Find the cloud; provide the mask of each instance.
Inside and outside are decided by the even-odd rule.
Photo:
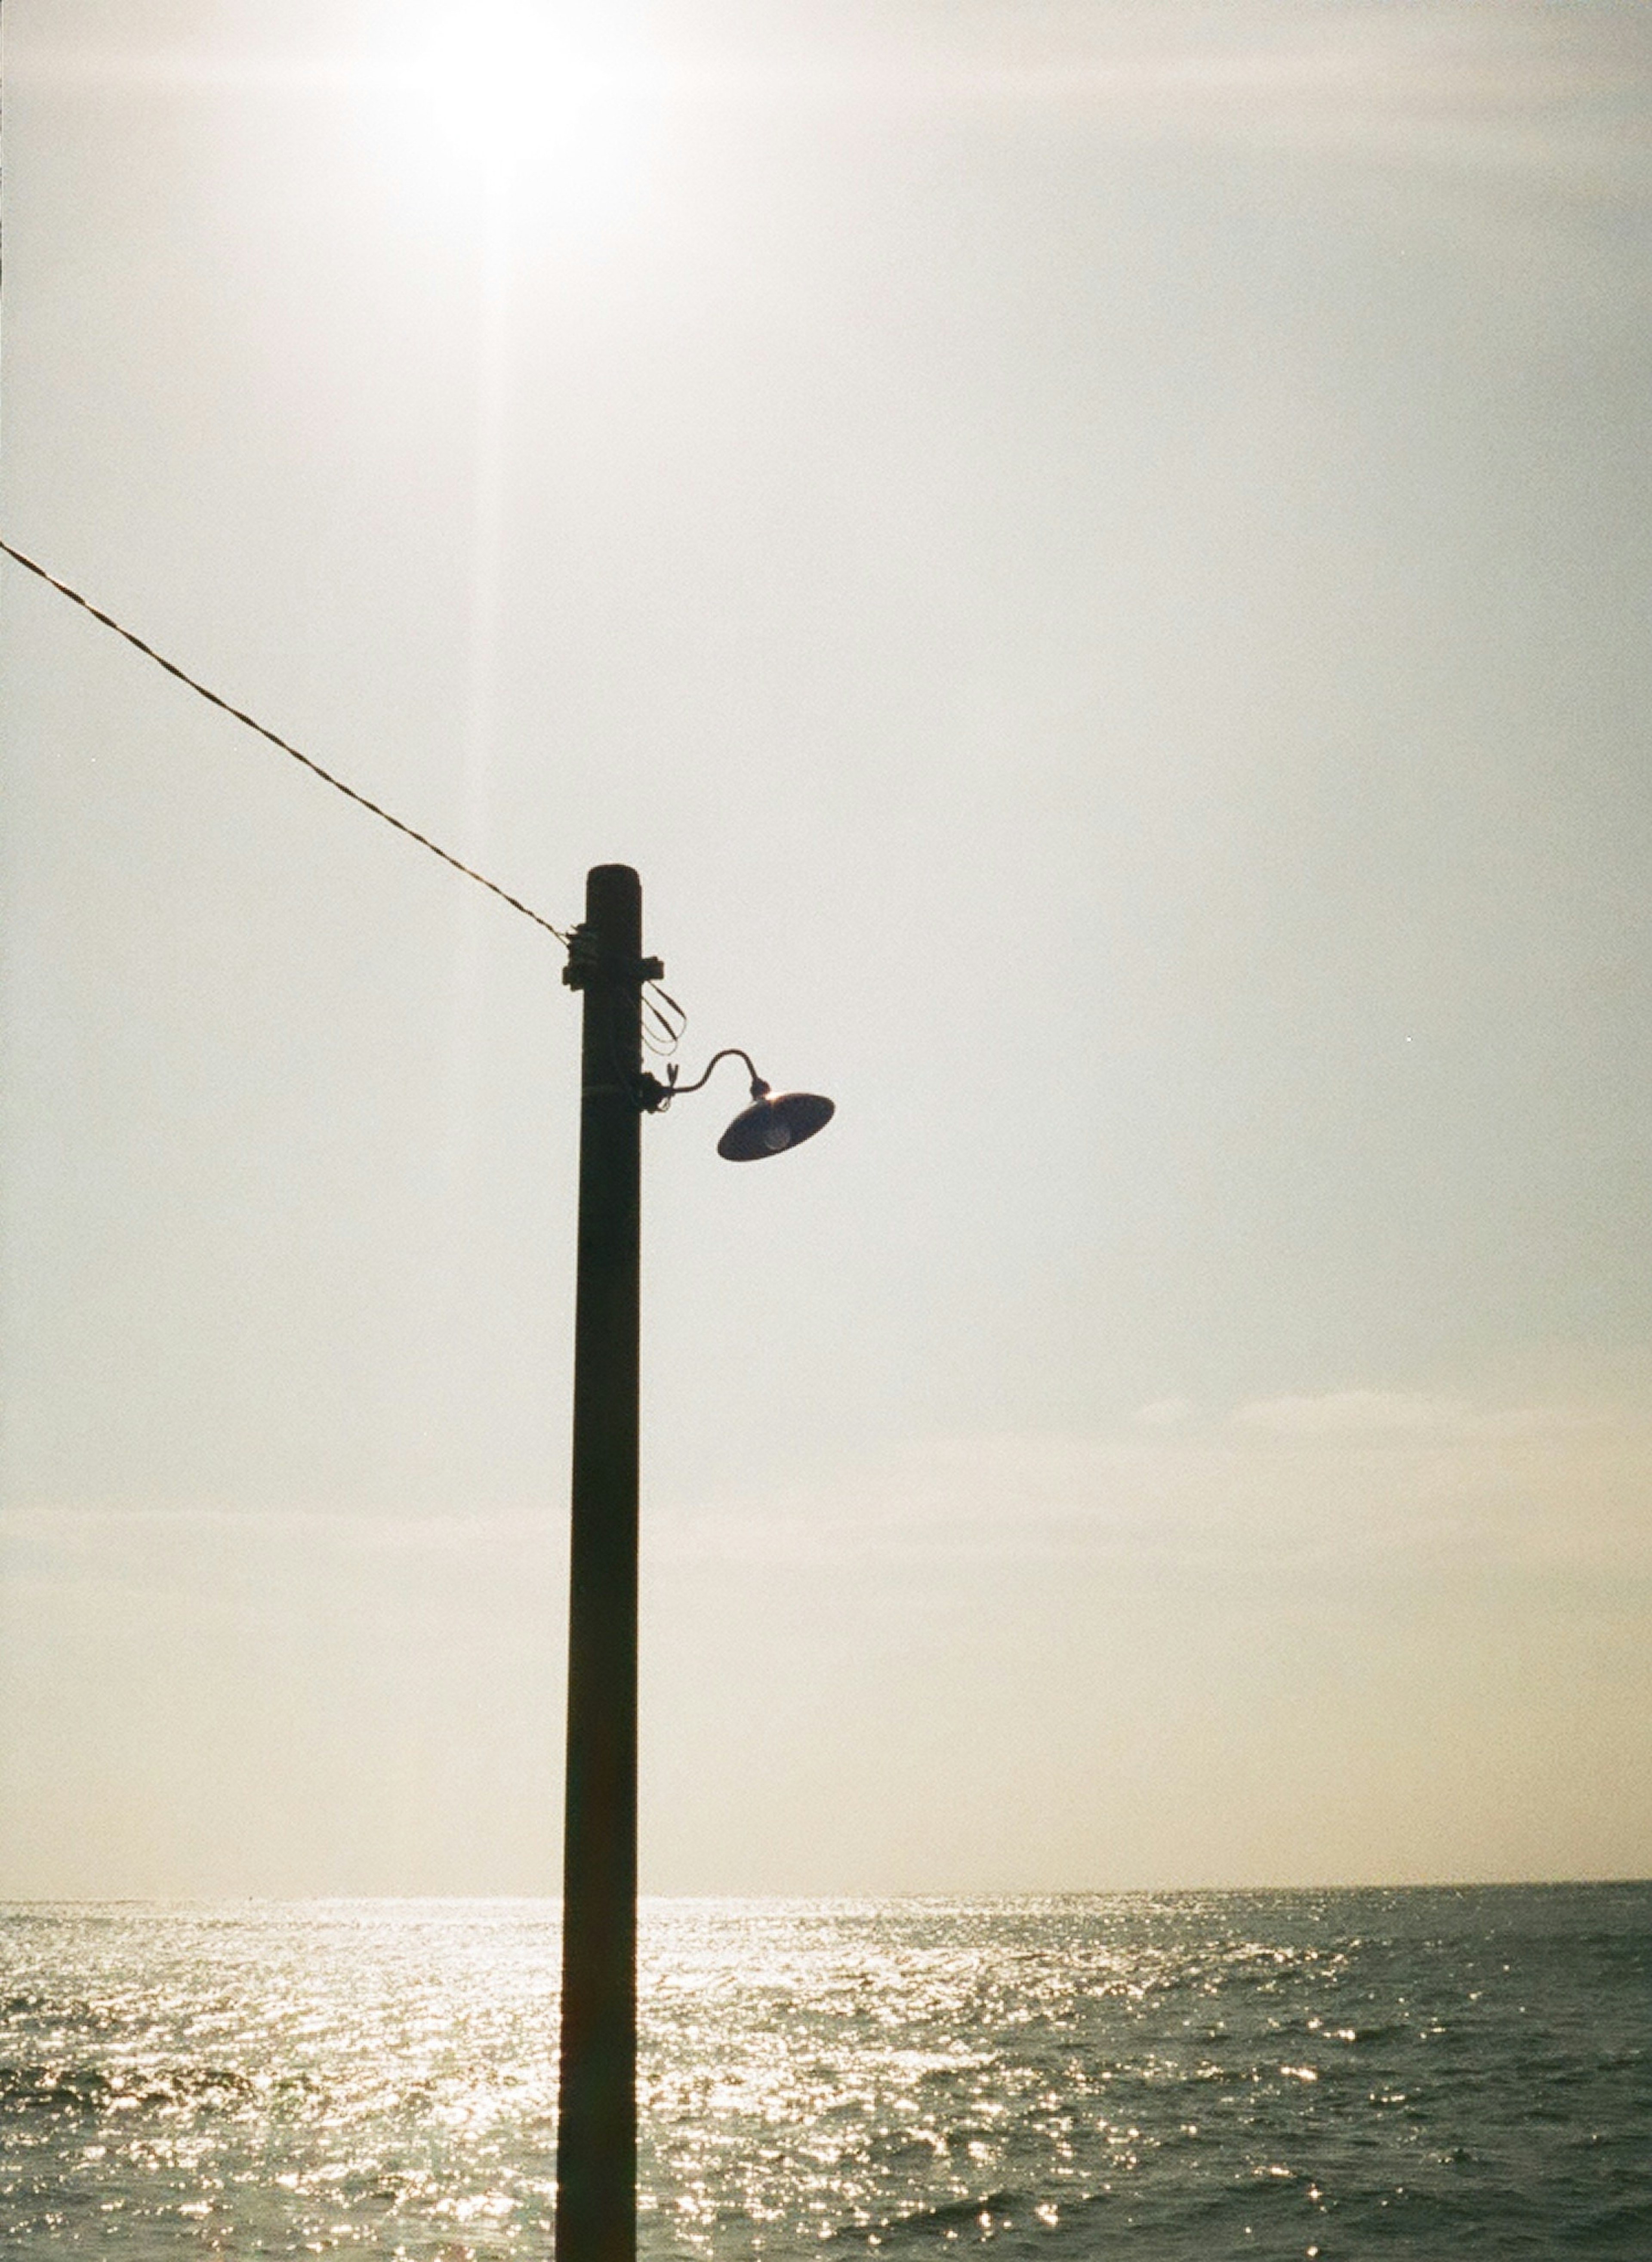
[[[1461,1429],[1470,1410],[1459,1401],[1416,1394],[1364,1390],[1352,1390],[1314,1395],[1292,1395],[1251,1402],[1238,1408],[1232,1418],[1239,1424],[1283,1436],[1317,1437],[1384,1432],[1415,1433]]]
[[[1412,11],[1385,4],[1234,6],[1225,12],[1162,0],[1087,0],[1038,11],[992,8],[894,16],[881,31],[848,25],[833,11],[794,11],[733,42],[682,38],[660,48],[656,65],[677,101],[721,120],[730,109],[792,112],[844,105],[924,109],[1014,104],[1074,110],[1117,135],[1218,139],[1515,171],[1605,174],[1644,162],[1636,104],[1652,75],[1652,40],[1630,11],[1493,9],[1457,0]],[[161,41],[151,31],[75,47],[40,40],[21,46],[12,75],[40,85],[97,83],[314,96],[406,92],[428,76],[428,63],[401,40],[319,48],[302,32],[241,53]]]
[[[1132,1418],[1136,1425],[1146,1428],[1173,1427],[1187,1420],[1196,1410],[1192,1401],[1183,1396],[1171,1396],[1151,1401],[1139,1408]]]
[[[388,1587],[448,1588],[463,1596],[469,1583],[499,1580],[539,1581],[559,1570],[564,1536],[549,1514],[406,1514],[283,1509],[188,1508],[124,1509],[54,1505],[0,1509],[0,1567],[5,1595],[67,1587],[118,1589],[133,1594],[241,1595],[269,1600],[296,1586],[330,1588],[369,1575]]]
[[[756,1496],[652,1505],[647,1542],[660,1566],[715,1563],[736,1578],[766,1565],[851,1577],[884,1570],[976,1581],[1106,1570],[1108,1576],[1184,1571],[1359,1576],[1379,1562],[1469,1572],[1652,1577],[1652,1409],[1633,1405],[1483,1407],[1452,1397],[1358,1390],[1253,1401],[1219,1428],[1182,1427],[1182,1401],[1157,1401],[1117,1432],[1088,1436],[995,1434],[917,1441],[819,1482]]]

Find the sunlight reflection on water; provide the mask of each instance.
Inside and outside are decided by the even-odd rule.
[[[1119,2242],[1159,2255],[1441,2252],[1466,2235],[1487,2255],[1545,2251],[1642,2257],[1652,2232],[1647,1887],[1584,1887],[1450,1892],[1146,1897],[985,1903],[650,1903],[643,1921],[641,2245],[647,2257],[790,2256],[832,2246],[1098,2252]],[[190,2253],[364,2253],[446,2262],[549,2252],[553,2186],[557,1913],[543,1902],[249,1905],[233,1909],[18,1908],[0,1913],[0,2245],[22,2255],[91,2246],[128,2262]]]

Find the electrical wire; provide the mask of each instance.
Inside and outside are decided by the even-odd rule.
[[[142,638],[9,542],[0,538],[0,552],[82,609],[202,699],[290,757],[321,782],[486,890],[565,946],[571,935],[516,896],[357,789],[246,711],[241,710],[154,649]],[[645,1043],[657,1056],[665,1057],[676,1052],[686,1025],[686,1013],[657,983],[650,983],[662,1003],[645,998]],[[4,0],[0,0],[0,279],[4,277]]]
[[[669,1059],[678,1052],[689,1019],[686,1012],[655,979],[646,985],[641,1000],[643,1015],[642,1039],[643,1049],[656,1058]]]
[[[0,537],[0,552],[82,609],[202,699],[298,762],[317,779],[477,883],[567,947],[571,936],[524,902],[333,773],[247,712],[233,705],[28,555]],[[687,1026],[687,1011],[655,979],[646,983],[641,1000],[643,1047],[653,1057],[668,1060],[678,1052]],[[4,273],[4,0],[0,0],[0,277]]]
[[[6,541],[0,539],[0,551],[74,603],[206,702],[285,753],[328,786],[488,891],[566,946],[569,934],[491,878],[479,872],[327,769],[244,710],[239,709],[193,677],[81,594]]]
[[[81,609],[198,695],[294,760],[328,786],[488,891],[566,946],[569,934],[509,891],[345,782],[245,711],[233,706],[27,555],[0,538],[0,551]],[[0,282],[4,277],[4,0],[0,0]]]

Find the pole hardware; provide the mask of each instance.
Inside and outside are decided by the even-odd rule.
[[[581,991],[599,980],[640,988],[648,983],[664,980],[664,966],[662,959],[651,956],[626,957],[606,947],[604,936],[587,921],[574,926],[568,937],[568,960],[561,976],[565,986]]]

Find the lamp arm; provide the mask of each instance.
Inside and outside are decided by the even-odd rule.
[[[751,1078],[751,1097],[755,1101],[766,1096],[772,1087],[759,1076],[750,1055],[742,1048],[731,1047],[721,1049],[714,1055],[700,1077],[693,1083],[685,1084],[677,1083],[673,1073],[669,1089],[672,1099],[696,1091],[706,1084],[717,1064],[725,1057],[737,1057],[743,1062]]]

